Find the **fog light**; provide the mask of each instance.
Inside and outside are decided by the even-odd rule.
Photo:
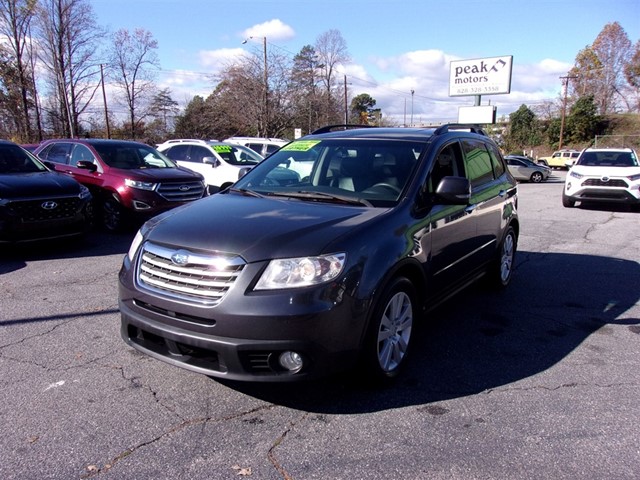
[[[147,210],[151,208],[151,206],[143,202],[136,200],[134,200],[133,203],[134,208],[137,210]]]
[[[291,351],[287,351],[280,354],[279,359],[279,363],[282,367],[291,372],[295,373],[301,370],[303,365],[303,360],[301,355],[295,352]]]

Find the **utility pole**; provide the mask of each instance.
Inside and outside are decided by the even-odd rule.
[[[260,130],[260,122],[258,125],[258,136],[269,137],[269,130],[268,126],[269,120],[269,103],[268,68],[267,45],[267,36],[262,37],[263,43],[263,61],[264,59],[263,74],[264,89],[263,96],[263,110],[264,114],[262,132]],[[250,36],[241,43],[246,44],[249,39],[254,39],[254,37]]]
[[[568,75],[563,77],[559,77],[562,81],[564,89],[563,102],[563,106],[561,114],[561,122],[559,142],[558,150],[562,149],[563,143],[563,138],[566,110],[567,96],[569,80],[579,78],[576,76],[570,76]]]
[[[103,98],[105,116],[106,128],[107,138],[111,140],[110,129],[109,119],[108,115],[107,100],[106,96],[104,79],[103,64],[100,64],[101,81]]]
[[[268,74],[268,69],[267,46],[267,40],[266,35],[263,39],[263,45],[264,67],[264,105],[265,115],[264,136],[269,138],[269,97]]]
[[[414,94],[415,92],[412,88],[411,93],[411,110],[410,123],[410,127],[413,127],[413,116]]]
[[[345,122],[344,120],[345,125],[349,125],[348,118],[348,103],[347,82],[347,77],[345,73],[344,78],[344,94],[345,112],[344,110],[345,118]]]

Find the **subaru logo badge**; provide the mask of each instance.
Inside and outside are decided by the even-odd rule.
[[[190,190],[190,186],[188,185],[181,185],[179,188],[179,189],[181,192],[185,192]]]
[[[171,256],[171,260],[173,264],[181,266],[186,265],[189,261],[189,253],[182,250],[176,252]]]
[[[58,204],[56,202],[52,201],[46,201],[41,204],[41,208],[45,209],[46,210],[52,210],[56,208],[57,208]]]

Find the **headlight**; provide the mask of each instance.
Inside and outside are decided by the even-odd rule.
[[[125,179],[125,185],[129,187],[139,189],[146,190],[150,190],[150,191],[155,189],[157,184],[149,182],[145,182],[129,179]]]
[[[144,238],[144,237],[141,231],[143,229],[140,229],[136,234],[132,242],[127,254],[129,261],[133,262],[136,253]]]
[[[640,174],[635,174],[637,175],[633,175],[626,177],[631,181],[635,181],[640,180]]]
[[[570,176],[573,177],[577,179],[580,179],[584,176],[578,173],[573,170],[572,169],[569,173]]]
[[[315,257],[306,257],[287,259],[280,259],[272,260],[269,264],[256,285],[255,290],[263,290],[304,287],[331,281],[340,275],[344,267],[346,259],[346,253],[338,253],[334,254]]]

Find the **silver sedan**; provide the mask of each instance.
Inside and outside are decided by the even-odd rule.
[[[524,157],[508,155],[505,157],[510,173],[519,181],[528,181],[536,183],[542,182],[549,177],[551,170],[549,167],[538,164]]]

